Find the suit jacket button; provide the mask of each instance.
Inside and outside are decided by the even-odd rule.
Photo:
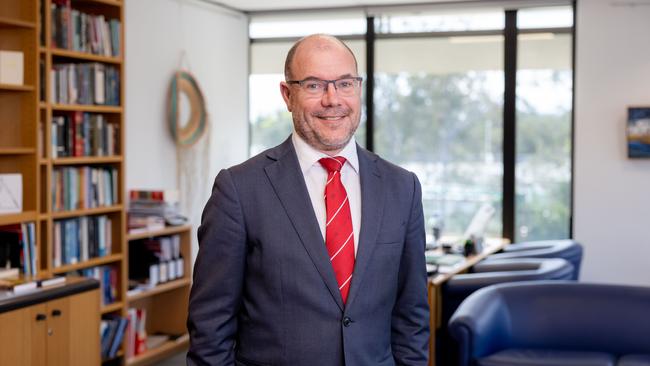
[[[345,327],[349,327],[353,321],[352,320],[352,319],[346,316],[346,317],[343,318],[343,324]]]

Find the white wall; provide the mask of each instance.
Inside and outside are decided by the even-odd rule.
[[[202,208],[209,195],[213,179],[219,170],[245,160],[248,154],[247,94],[248,76],[248,22],[244,15],[220,9],[216,6],[190,0],[127,0],[125,9],[126,51],[126,183],[127,189],[178,189],[177,168],[193,167],[196,171],[190,189],[182,185],[186,192],[194,194],[193,207],[188,213],[195,230],[198,226]],[[201,163],[178,165],[175,145],[167,129],[165,115],[168,84],[174,72],[180,66],[183,50],[186,55],[186,63],[203,90],[211,126],[210,137],[194,148],[190,155]],[[187,162],[189,157],[185,151],[183,161]],[[194,237],[194,256],[196,253],[196,241]]]
[[[650,50],[648,38],[650,34],[650,3],[635,6],[623,5],[642,2],[602,0],[580,0],[577,5],[577,29],[575,128],[575,179],[574,237],[585,244],[583,280],[627,284],[650,285],[650,160],[631,160],[627,158],[625,134],[626,107],[630,105],[650,105]]]

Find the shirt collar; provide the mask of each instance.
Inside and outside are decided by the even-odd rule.
[[[328,155],[315,149],[305,141],[294,131],[292,134],[292,140],[298,159],[302,173],[305,174],[309,169],[315,165],[320,166],[319,160],[324,157],[327,157]],[[359,164],[355,138],[352,136],[349,142],[337,156],[343,156],[357,174],[359,173]]]

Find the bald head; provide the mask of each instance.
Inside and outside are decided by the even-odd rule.
[[[310,49],[315,49],[325,51],[339,47],[343,47],[345,49],[351,54],[353,59],[354,59],[355,69],[358,73],[358,67],[356,58],[353,52],[347,45],[337,38],[333,36],[324,34],[314,34],[302,38],[295,43],[289,51],[286,58],[284,68],[285,80],[293,80],[293,75],[292,71],[293,67],[293,63],[296,53],[303,50]]]

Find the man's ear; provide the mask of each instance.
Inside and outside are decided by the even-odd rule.
[[[292,112],[291,103],[291,98],[292,98],[290,86],[285,82],[281,80],[280,85],[280,89],[281,93],[286,105],[289,112]]]

